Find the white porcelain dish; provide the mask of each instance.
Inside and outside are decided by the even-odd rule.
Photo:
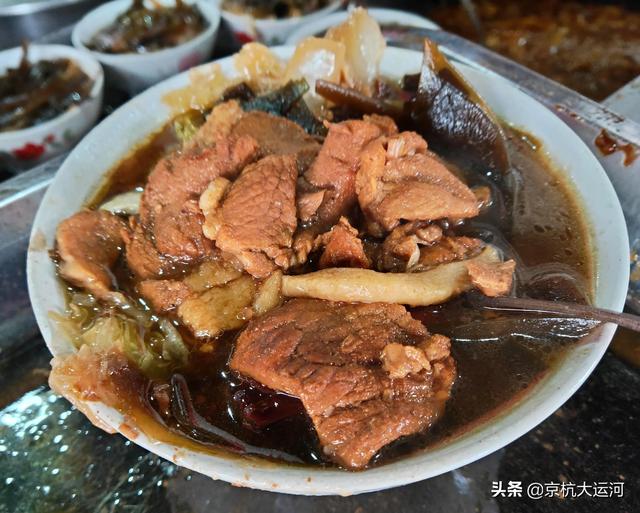
[[[101,111],[104,85],[104,77],[101,65],[92,57],[69,46],[57,45],[29,45],[29,57],[30,61],[50,60],[60,58],[68,58],[74,61],[94,82],[88,98],[78,104],[71,106],[68,110],[54,118],[38,125],[15,131],[0,132],[0,152],[4,152],[21,161],[28,161],[34,164],[68,150],[75,145],[80,138],[85,135],[96,122]],[[4,74],[6,69],[18,67],[22,54],[22,48],[17,47],[0,52],[0,75]]]
[[[90,50],[86,45],[97,32],[111,24],[115,19],[131,5],[132,0],[116,0],[102,5],[91,11],[77,23],[72,33],[72,42],[75,47],[89,53],[103,64],[109,82],[133,94],[169,77],[206,61],[211,55],[220,23],[220,13],[213,0],[198,0],[194,2],[208,22],[208,27],[194,38],[176,46],[148,53],[109,54]],[[158,0],[162,5],[175,6],[175,0]]]
[[[329,28],[343,23],[348,17],[352,9],[348,11],[336,12],[304,24],[291,33],[286,40],[286,45],[295,45],[307,37],[322,37]],[[370,8],[366,11],[382,26],[386,24],[396,24],[408,26],[432,29],[437,29],[440,27],[430,20],[418,15],[395,9],[377,8]]]
[[[285,42],[290,33],[303,26],[325,18],[332,13],[342,8],[344,0],[333,0],[326,7],[302,16],[296,16],[278,19],[274,18],[255,18],[249,15],[242,15],[222,9],[222,18],[228,23],[232,31],[241,42],[257,41],[268,45],[281,44]]]
[[[397,462],[357,473],[348,473],[340,470],[290,466],[223,455],[218,456],[196,452],[152,440],[141,434],[134,438],[134,442],[161,456],[198,472],[242,486],[289,493],[314,495],[363,493],[402,485],[435,476],[471,462],[501,448],[525,433],[550,415],[572,395],[594,368],[606,349],[615,330],[614,325],[605,325],[595,332],[589,340],[570,349],[567,357],[522,397],[499,415],[475,427],[460,437],[427,451],[413,454]],[[64,163],[44,198],[34,222],[27,268],[30,295],[39,326],[53,355],[67,354],[74,350],[68,341],[53,338],[47,312],[61,310],[65,307],[62,288],[47,250],[53,246],[56,227],[60,221],[78,211],[103,180],[103,173],[116,163],[139,141],[166,124],[170,113],[160,99],[167,92],[189,84],[188,74],[181,74],[152,88],[123,106],[100,124],[77,146]],[[628,280],[629,248],[624,218],[615,192],[601,166],[580,139],[559,118],[504,79],[464,66],[458,67],[501,118],[517,126],[525,128],[540,140],[551,159],[573,183],[583,202],[585,214],[592,225],[596,276],[595,305],[620,311],[624,304]],[[384,54],[380,71],[389,76],[398,76],[419,70],[422,56],[415,52],[390,48]],[[92,408],[101,420],[117,431],[123,420],[119,413],[96,402]],[[229,58],[218,61],[225,73],[232,74],[233,62]],[[280,47],[273,50],[285,59],[293,53],[293,47]]]

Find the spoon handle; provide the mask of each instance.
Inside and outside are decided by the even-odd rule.
[[[610,322],[640,333],[640,316],[626,313],[620,313],[592,306],[565,302],[512,297],[498,297],[494,298],[474,296],[470,299],[474,305],[491,310],[514,311],[548,313],[571,318],[594,320],[604,322]]]

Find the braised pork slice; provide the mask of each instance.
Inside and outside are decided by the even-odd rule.
[[[238,338],[230,364],[231,368],[273,389],[299,397],[313,422],[326,455],[343,466],[356,469],[364,467],[379,449],[398,438],[424,430],[434,423],[448,398],[455,376],[455,364],[449,353],[449,341],[445,337],[430,334],[421,323],[413,319],[403,306],[383,303],[366,304],[338,303],[319,300],[295,299],[251,322]]]
[[[476,287],[484,294],[490,297],[495,297],[505,295],[512,289],[513,277],[516,265],[514,260],[509,260],[496,265],[492,265],[476,262],[470,262],[467,267],[468,272],[472,283]]]
[[[60,275],[74,285],[84,289],[102,299],[106,299],[113,291],[115,283],[111,270],[119,257],[124,244],[123,235],[127,230],[127,225],[121,218],[107,211],[87,211],[79,212],[61,222],[57,229],[56,238],[57,249],[60,259]]]
[[[137,291],[156,312],[162,314],[173,313],[196,338],[212,338],[227,330],[241,327],[252,317],[265,313],[278,305],[281,300],[281,273],[275,272],[261,282],[235,268],[234,265],[216,255],[213,260],[205,261],[180,279],[144,280],[137,284]]]
[[[362,240],[358,236],[358,231],[352,227],[347,218],[341,217],[338,223],[328,232],[318,237],[315,244],[323,248],[319,263],[319,268],[336,267],[349,267],[370,268],[371,264],[370,260],[365,252]]]
[[[397,135],[385,138],[379,138],[367,145],[361,156],[361,161],[356,180],[356,190],[359,203],[369,223],[368,229],[373,235],[381,236],[398,226],[402,220],[409,221],[431,221],[445,218],[458,219],[473,217],[479,214],[477,198],[469,188],[448,169],[437,156],[427,150],[427,143],[415,132],[404,132]]]
[[[178,153],[161,160],[150,175],[141,200],[140,217],[144,227],[151,229],[155,246],[162,255],[182,261],[195,261],[204,257],[211,252],[213,245],[202,233],[203,218],[198,205],[199,196],[206,188],[210,182],[219,177],[235,178],[244,167],[258,155],[258,147],[256,141],[249,137],[220,139],[215,146],[198,149],[185,153]]]
[[[185,282],[181,280],[173,280],[169,279],[165,280],[150,279],[141,281],[138,285],[138,291],[142,297],[146,300],[151,308],[157,313],[162,314],[169,312],[175,309],[186,299],[193,293]]]
[[[271,155],[295,155],[298,163],[298,170],[300,174],[306,171],[316,157],[321,145],[312,137],[305,132],[300,125],[285,118],[258,111],[253,111],[242,116],[232,128],[230,135],[240,137],[251,137],[257,141],[262,156]]]
[[[393,229],[391,233],[386,237],[382,246],[378,266],[381,271],[404,272],[417,264],[421,254],[420,247],[436,244],[443,236],[443,232],[440,226],[421,221],[414,221],[399,226]]]
[[[245,168],[242,174],[230,187],[217,213],[220,225],[215,236],[215,243],[220,250],[233,256],[240,262],[245,270],[257,278],[264,278],[277,268],[288,269],[291,259],[292,237],[297,225],[295,194],[297,175],[296,159],[294,155],[277,156],[272,154]]]
[[[171,276],[179,272],[180,268],[173,259],[165,257],[164,255],[160,254],[152,240],[152,233],[144,228],[133,216],[130,220],[131,230],[124,234],[125,254],[128,266],[138,279],[147,279],[167,277]]]
[[[230,100],[219,104],[214,107],[207,117],[204,123],[185,146],[185,151],[198,147],[204,147],[213,146],[221,139],[229,136],[233,127],[245,114],[238,101],[234,100]]]
[[[444,236],[436,244],[420,247],[419,255],[417,261],[410,267],[410,271],[414,272],[425,271],[439,265],[452,262],[467,260],[478,255],[486,245],[482,240],[474,238],[462,236]]]
[[[317,157],[300,182],[298,196],[298,208],[301,220],[308,224],[296,239],[296,251],[299,255],[299,260],[303,261],[310,250],[315,236],[328,230],[356,204],[355,178],[360,162],[360,153],[369,142],[383,135],[391,135],[397,133],[397,127],[389,117],[375,116],[367,116],[362,120],[351,120],[329,125],[328,133]]]

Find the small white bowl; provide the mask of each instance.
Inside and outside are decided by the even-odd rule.
[[[347,495],[374,491],[403,485],[435,476],[467,464],[503,447],[533,428],[554,412],[577,390],[601,359],[615,331],[615,325],[605,324],[580,343],[571,346],[563,357],[535,384],[496,415],[479,422],[460,436],[386,465],[352,473],[340,469],[295,466],[254,458],[244,458],[225,453],[210,454],[158,441],[142,433],[132,433],[121,414],[99,402],[89,403],[92,412],[103,423],[148,450],[189,469],[241,486],[288,493],[312,495]],[[34,221],[27,263],[29,294],[42,335],[53,355],[62,356],[76,351],[70,341],[55,334],[48,312],[65,310],[65,294],[48,251],[54,244],[56,228],[62,220],[78,211],[104,182],[105,173],[136,146],[171,120],[172,110],[161,100],[168,92],[183,88],[190,83],[190,73],[183,73],[155,86],[124,105],[103,121],[76,147],[63,164],[46,193]],[[594,251],[595,292],[593,299],[596,306],[621,311],[624,306],[629,277],[629,245],[625,222],[617,196],[605,172],[591,151],[573,131],[553,113],[504,78],[463,64],[455,65],[501,119],[534,135],[542,144],[546,156],[574,187],[591,230],[589,241]],[[393,78],[419,71],[422,60],[422,53],[395,48],[386,48],[381,64],[381,74]],[[233,58],[216,61],[227,76],[234,74]],[[271,49],[282,59],[291,58],[295,48],[288,46]]]
[[[343,23],[348,17],[353,9],[349,9],[348,11],[336,12],[324,17],[305,23],[289,34],[286,40],[286,45],[295,45],[302,40],[311,37],[322,37],[327,30],[332,27]],[[394,9],[378,8],[371,8],[366,10],[381,26],[387,24],[396,24],[408,26],[432,29],[439,29],[440,27],[433,22],[421,16]]]
[[[253,41],[261,42],[268,45],[281,44],[285,42],[290,33],[291,33],[300,27],[324,18],[328,15],[342,8],[345,0],[336,0],[329,3],[326,7],[302,16],[296,16],[278,19],[276,18],[255,18],[250,15],[242,15],[222,9],[222,18],[228,23],[235,36],[243,43]]]
[[[101,65],[92,57],[69,46],[57,45],[30,45],[28,56],[30,61],[50,60],[60,58],[68,58],[75,62],[93,82],[93,86],[88,97],[78,104],[73,105],[63,113],[52,119],[40,124],[24,129],[0,133],[0,152],[9,154],[18,161],[35,163],[48,159],[73,147],[81,137],[85,135],[96,122],[101,111],[104,85],[104,77]],[[22,48],[17,47],[0,52],[0,75],[4,74],[6,69],[18,67],[22,54]]]
[[[132,0],[115,0],[92,10],[79,21],[72,32],[72,42],[75,47],[91,54],[103,64],[109,82],[125,90],[131,94],[135,94],[162,80],[206,61],[211,55],[220,22],[220,13],[213,0],[197,0],[195,3],[208,23],[208,27],[195,37],[177,46],[146,53],[109,54],[91,50],[86,46],[95,34],[115,21],[115,19],[131,5]],[[175,0],[159,0],[161,4],[169,6],[175,5]]]

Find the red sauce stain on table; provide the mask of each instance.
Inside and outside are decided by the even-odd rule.
[[[628,166],[632,164],[638,156],[637,150],[631,143],[622,144],[611,136],[604,128],[595,139],[595,144],[603,155],[610,155],[618,151],[622,151],[625,156],[623,165]]]

